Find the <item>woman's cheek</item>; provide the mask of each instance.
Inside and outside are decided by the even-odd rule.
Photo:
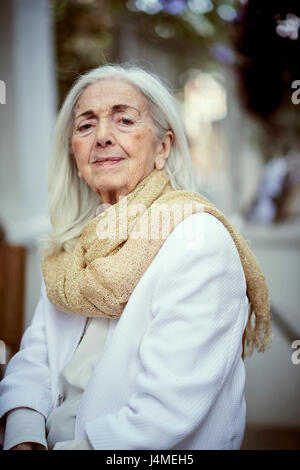
[[[89,154],[90,144],[89,139],[84,139],[77,137],[73,137],[72,142],[72,149],[75,156],[77,160],[83,161],[87,159]]]
[[[72,142],[72,148],[74,153],[78,152],[78,150],[79,150],[83,147],[83,143],[82,143],[80,138],[76,137],[73,137]]]

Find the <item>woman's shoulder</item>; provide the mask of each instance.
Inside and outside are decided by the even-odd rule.
[[[233,239],[229,231],[223,223],[223,222],[209,212],[201,211],[184,218],[176,227],[167,239],[169,245],[181,245],[182,248],[204,248],[208,249],[209,247],[235,251],[236,247]]]
[[[190,271],[196,273],[204,270],[211,273],[215,270],[222,270],[226,275],[240,283],[245,287],[245,279],[244,272],[239,253],[234,241],[229,231],[223,223],[215,216],[207,212],[198,212],[187,217],[177,225],[166,240],[161,250],[159,261],[162,276],[165,277],[172,272],[172,278],[176,273],[178,274]]]
[[[178,297],[183,296],[190,303],[201,302],[202,296],[222,299],[222,303],[229,302],[241,302],[246,296],[246,279],[239,253],[233,239],[224,224],[216,217],[209,213],[200,212],[187,217],[175,228],[166,241],[157,257],[155,267],[155,286],[152,297],[153,311],[158,311],[161,303],[172,302]],[[168,300],[165,299],[169,295]]]

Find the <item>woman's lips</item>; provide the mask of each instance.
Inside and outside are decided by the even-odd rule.
[[[114,165],[124,160],[124,158],[120,158],[114,157],[115,158],[110,158],[101,160],[97,160],[96,162],[93,163],[97,166],[107,166]]]

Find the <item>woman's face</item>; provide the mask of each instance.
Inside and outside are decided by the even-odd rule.
[[[83,177],[89,186],[99,195],[103,202],[113,204],[119,201],[119,197],[129,194],[154,168],[162,169],[170,152],[173,136],[171,131],[167,132],[163,140],[156,139],[153,120],[150,114],[147,100],[137,88],[129,83],[120,79],[111,78],[98,81],[88,87],[80,97],[74,109],[74,123],[72,139],[72,150],[76,161],[79,177]]]

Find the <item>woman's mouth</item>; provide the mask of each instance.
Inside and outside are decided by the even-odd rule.
[[[98,166],[107,166],[114,165],[124,160],[124,158],[112,157],[110,158],[100,159],[94,162],[95,165]]]

